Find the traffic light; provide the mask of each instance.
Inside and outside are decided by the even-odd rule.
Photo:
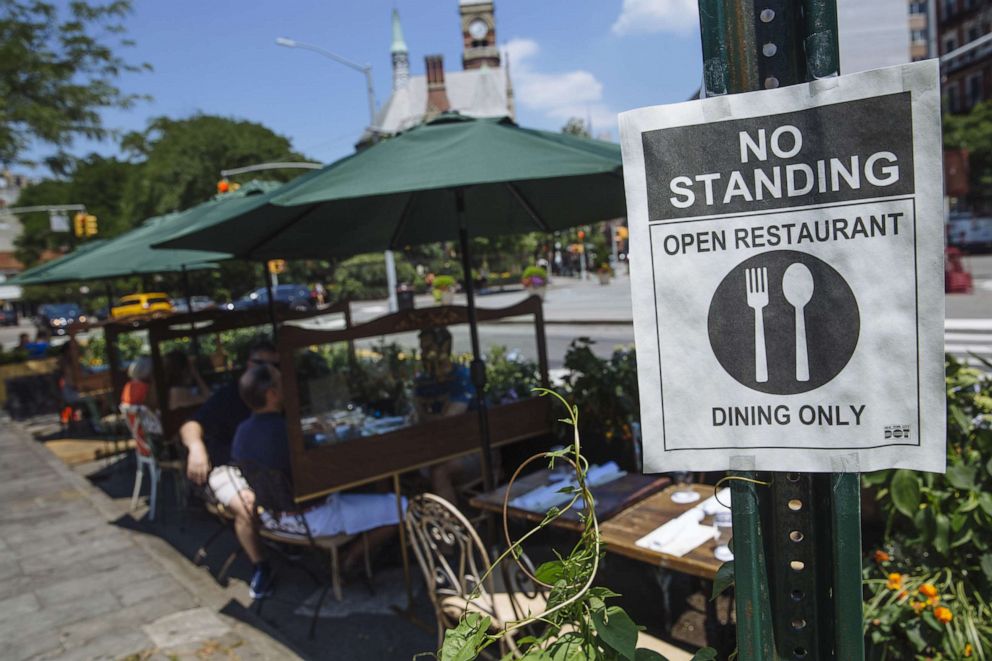
[[[230,188],[230,182],[225,178],[218,181],[217,186],[217,193],[221,194],[229,192]]]
[[[96,216],[91,214],[86,214],[84,217],[84,229],[85,237],[89,238],[98,234],[98,220]]]
[[[282,259],[276,259],[268,261],[269,272],[273,274],[280,274],[284,272],[286,268],[286,261]]]
[[[629,229],[625,226],[619,226],[616,231],[616,236],[617,240],[624,240],[628,239],[629,235]]]
[[[585,238],[586,234],[584,230],[579,230],[577,234],[578,234],[578,239],[582,242]]]
[[[77,212],[73,217],[73,233],[78,238],[84,238],[86,228],[85,223],[87,215],[85,212]]]

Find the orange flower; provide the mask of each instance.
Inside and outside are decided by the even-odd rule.
[[[924,602],[913,600],[910,604],[915,613],[918,615],[926,608],[926,603]]]
[[[938,621],[944,623],[948,623],[952,621],[953,615],[951,611],[947,607],[939,606],[934,609],[934,615]]]
[[[939,603],[940,599],[938,596],[934,596],[936,597],[928,597],[926,600],[927,605],[934,606],[938,603]]]
[[[938,597],[938,591],[936,587],[932,584],[928,583],[923,583],[919,588],[919,593],[929,598]]]
[[[874,552],[874,559],[877,563],[881,563],[890,561],[891,557],[886,551],[879,549]]]
[[[903,590],[898,593],[897,597],[900,602],[905,601],[908,597],[908,592],[905,590]]]
[[[889,573],[886,587],[891,590],[900,590],[902,587],[902,582],[903,576],[899,573]]]
[[[971,643],[967,643],[963,651],[963,655],[966,657],[970,657],[972,655],[973,649]]]

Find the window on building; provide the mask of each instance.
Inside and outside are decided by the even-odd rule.
[[[967,40],[969,43],[974,41],[978,39],[982,36],[980,28],[977,26],[973,26],[968,29],[967,36],[968,36]]]
[[[946,18],[954,15],[956,11],[956,0],[944,0],[942,7],[943,11],[943,17]]]
[[[974,0],[964,0],[964,9],[966,10],[970,10],[974,8],[975,4]]]
[[[924,1],[916,1],[914,2],[910,2],[909,8],[910,14],[927,14],[927,3]]]
[[[957,48],[957,41],[955,36],[951,35],[952,36],[946,36],[944,40],[944,54],[951,52]]]
[[[955,82],[948,85],[946,92],[948,110],[952,113],[956,113],[960,111],[960,101],[957,82]]]
[[[926,30],[919,29],[915,29],[911,31],[911,42],[926,42],[927,38]]]
[[[966,100],[967,108],[970,108],[983,99],[983,78],[981,73],[975,73],[968,76],[966,83]]]

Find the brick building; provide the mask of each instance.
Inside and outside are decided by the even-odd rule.
[[[992,0],[929,0],[937,4],[936,9],[938,24],[938,47],[940,56],[943,94],[946,108],[951,113],[967,113],[976,103],[992,98]]]

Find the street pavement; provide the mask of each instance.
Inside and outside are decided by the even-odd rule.
[[[34,442],[20,425],[5,419],[0,426],[0,635],[2,659],[176,659],[290,659],[299,657],[256,617],[201,576],[159,540],[134,534],[119,524],[119,510],[109,498],[67,468],[41,444]]]

